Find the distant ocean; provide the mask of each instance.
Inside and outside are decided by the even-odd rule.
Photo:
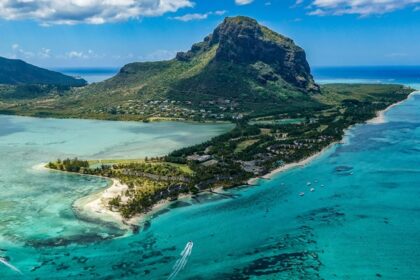
[[[408,84],[420,90],[420,66],[353,66],[351,67],[313,67],[312,72],[317,82],[322,84],[329,83],[337,83],[341,82],[346,83],[397,83]],[[90,67],[92,68],[58,68],[53,70],[55,70],[71,76],[82,77],[90,83],[99,82],[110,78],[118,73],[119,68],[106,67],[108,68]]]
[[[420,66],[353,66],[351,67],[315,67],[312,69],[312,73],[318,83],[322,84],[331,83],[396,83],[408,85],[420,90]]]
[[[112,77],[113,76],[118,73],[119,69],[120,68],[115,68],[109,67],[107,68],[60,68],[54,69],[54,70],[70,76],[78,77],[82,77],[84,79],[89,83],[101,82],[102,81]]]

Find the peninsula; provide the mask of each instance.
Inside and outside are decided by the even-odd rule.
[[[405,99],[414,90],[400,85],[335,84],[320,86],[314,82],[303,50],[290,39],[276,33],[246,17],[227,18],[202,42],[193,45],[190,51],[180,53],[171,61],[145,63],[135,63],[124,66],[116,76],[106,81],[79,89],[72,89],[61,97],[53,97],[48,107],[43,107],[42,115],[63,116],[61,111],[73,117],[151,120],[168,119],[206,121],[231,121],[237,125],[234,129],[205,143],[171,152],[168,156],[135,160],[110,160],[92,161],[76,159],[57,160],[48,164],[47,168],[78,173],[103,176],[114,180],[114,187],[101,198],[108,210],[127,219],[150,210],[157,202],[169,199],[174,200],[182,194],[196,194],[202,191],[244,185],[252,178],[263,176],[288,165],[310,158],[331,144],[341,140],[346,129],[355,124],[364,122],[375,117],[378,112]],[[29,112],[40,114],[40,107],[34,106]],[[12,108],[19,110],[22,104]]]

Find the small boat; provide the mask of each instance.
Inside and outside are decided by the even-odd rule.
[[[304,196],[305,193],[304,192],[300,192],[299,195],[300,196]]]
[[[313,188],[311,188],[310,191],[313,192],[316,190]]]

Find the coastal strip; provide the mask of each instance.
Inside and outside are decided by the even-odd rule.
[[[111,210],[108,205],[109,201],[114,197],[121,194],[128,189],[128,186],[113,178],[111,179],[106,177],[94,175],[84,174],[52,169],[47,167],[48,163],[41,163],[32,167],[33,170],[39,171],[62,172],[78,176],[90,176],[102,178],[110,182],[106,188],[75,200],[72,205],[73,210],[76,211],[79,217],[89,217],[90,220],[97,220],[103,222],[116,224],[119,228],[127,230],[131,228],[132,225],[136,225],[140,220],[140,215],[127,220],[123,218],[119,212]]]
[[[342,142],[333,142],[326,147],[311,156],[304,159],[300,161],[286,164],[277,168],[262,176],[249,179],[247,183],[248,185],[253,186],[258,185],[259,180],[264,179],[271,179],[280,173],[299,167],[303,167],[307,165],[320,156],[329,149],[337,144]],[[420,95],[420,91],[415,91],[407,96],[407,98],[391,105],[384,109],[385,110],[378,111],[375,117],[365,122],[367,124],[381,124],[386,122],[385,114],[390,110],[395,107],[404,103],[410,98],[415,95]],[[350,127],[346,131],[352,128]]]
[[[83,216],[87,216],[106,221],[116,221],[123,229],[137,226],[158,209],[164,208],[172,201],[217,188],[254,185],[262,178],[269,179],[279,173],[308,164],[342,140],[349,128],[358,123],[372,123],[369,117],[377,118],[384,115],[386,111],[406,100],[413,92],[406,88],[386,85],[377,95],[386,109],[377,113],[377,105],[366,100],[374,89],[369,88],[365,89],[366,102],[349,100],[347,94],[341,102],[336,102],[332,111],[328,108],[308,116],[305,125],[296,124],[280,125],[273,121],[270,127],[265,124],[250,125],[246,123],[238,124],[236,128],[230,132],[217,137],[205,143],[175,151],[165,157],[127,163],[116,163],[90,169],[87,161],[71,159],[49,163],[49,167],[58,170],[66,170],[81,174],[91,174],[108,179],[112,178],[112,183],[107,189],[76,201],[73,208]],[[234,158],[229,162],[224,161],[224,155],[230,155]],[[360,107],[371,112],[368,117],[361,111]],[[261,162],[268,162],[272,165],[263,168]],[[356,94],[361,90],[357,87],[353,89]],[[392,98],[395,104],[385,98]],[[257,146],[259,149],[249,149]],[[395,97],[395,93],[402,95]]]
[[[123,195],[128,188],[126,184],[121,183],[118,179],[111,179],[112,183],[105,189],[82,198],[77,199],[73,204],[73,209],[78,212],[79,215],[86,216],[92,219],[107,222],[115,223],[122,229],[131,230],[147,220],[148,216],[152,215],[158,211],[165,208],[171,203],[170,199],[164,199],[158,202],[146,213],[137,214],[128,219],[123,217],[120,212],[112,210],[109,205],[109,202],[115,197],[119,195],[124,199],[129,199]],[[179,199],[191,197],[189,195],[183,195],[179,197]],[[106,180],[110,178],[102,177]]]
[[[110,200],[114,197],[121,194],[128,189],[128,185],[122,184],[118,179],[111,179],[111,184],[105,189],[100,191],[78,199],[73,203],[73,208],[80,215],[107,222],[112,222],[117,223],[120,228],[125,229],[129,229],[130,225],[139,222],[134,218],[127,220],[123,219],[123,218],[119,212],[113,211],[111,209],[108,205]],[[110,179],[104,177],[104,179]]]
[[[402,100],[389,106],[385,109],[377,112],[376,117],[373,118],[367,121],[366,123],[371,124],[381,124],[386,122],[386,118],[385,116],[386,112],[387,112],[394,107],[399,105],[405,102],[411,98],[412,96],[420,94],[420,91],[415,91],[408,95],[407,99]]]
[[[303,167],[307,165],[317,158],[324,154],[324,153],[332,147],[339,143],[340,142],[333,142],[326,147],[324,148],[320,151],[300,161],[286,164],[279,167],[260,177],[257,177],[249,179],[247,183],[248,185],[253,186],[258,185],[259,180],[264,179],[268,180],[272,178],[280,173],[299,167]]]

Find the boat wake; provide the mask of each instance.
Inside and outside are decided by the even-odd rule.
[[[22,274],[22,272],[16,267],[11,264],[5,259],[0,257],[0,262],[12,270],[20,274]]]
[[[180,271],[184,268],[187,263],[188,259],[191,254],[193,246],[193,242],[191,241],[189,241],[186,245],[182,252],[181,251],[180,257],[176,262],[173,267],[173,270],[171,274],[169,275],[168,280],[170,280],[175,279],[175,278]]]

